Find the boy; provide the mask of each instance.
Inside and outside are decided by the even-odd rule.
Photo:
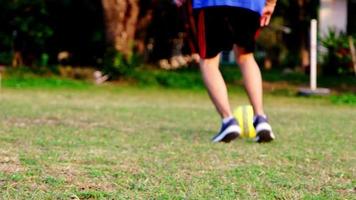
[[[256,130],[256,142],[271,142],[275,137],[267,120],[267,117],[263,109],[262,94],[262,80],[259,68],[254,58],[253,54],[255,42],[255,36],[260,26],[266,26],[268,25],[276,4],[276,0],[193,0],[193,7],[196,13],[197,34],[199,46],[199,53],[201,57],[200,68],[205,85],[211,99],[222,119],[222,124],[220,130],[212,139],[213,142],[229,142],[237,138],[240,134],[241,130],[237,120],[233,117],[228,98],[227,88],[219,69],[220,51],[234,49],[237,63],[239,64],[244,80],[244,85],[254,110],[254,126]],[[181,5],[184,0],[175,0],[177,6]]]

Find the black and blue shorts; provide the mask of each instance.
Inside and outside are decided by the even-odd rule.
[[[253,52],[255,48],[255,41],[257,33],[260,27],[260,14],[256,12],[244,8],[221,6],[219,7],[209,7],[195,10],[195,14],[197,30],[197,36],[199,48],[199,53],[202,58],[210,58],[214,57],[222,51],[231,50],[234,44],[244,49],[248,53]]]

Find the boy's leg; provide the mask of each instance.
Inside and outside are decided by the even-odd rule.
[[[236,60],[242,72],[244,85],[248,95],[250,101],[253,107],[255,116],[256,115],[265,115],[263,108],[263,97],[262,82],[261,73],[259,68],[252,53],[246,53],[243,48],[240,48],[236,46],[234,48],[236,56]]]
[[[254,121],[254,126],[256,130],[256,142],[268,142],[273,141],[275,137],[272,131],[272,129],[268,121],[263,109],[263,94],[261,73],[259,68],[254,58],[253,53],[246,53],[243,48],[235,47],[236,59],[241,69],[244,81],[244,85],[246,89],[248,96],[253,107],[255,116]]]
[[[218,55],[212,58],[205,59],[201,59],[200,65],[200,69],[202,74],[202,77],[211,99],[221,117],[224,118],[230,117],[233,115],[232,114],[228,98],[228,95],[226,85],[224,80],[219,69],[220,55],[219,53]]]
[[[224,80],[219,69],[220,54],[216,56],[208,59],[202,59],[200,65],[202,76],[210,97],[218,112],[223,119],[222,125],[219,132],[212,138],[212,142],[229,142],[233,140],[239,136],[241,132],[241,130],[236,120],[233,116],[230,107],[226,85]]]

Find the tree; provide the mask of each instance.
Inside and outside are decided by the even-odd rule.
[[[287,26],[291,29],[291,33],[283,35],[283,40],[281,40],[280,44],[283,44],[288,52],[287,53],[286,64],[290,67],[298,67],[306,71],[308,67],[309,63],[308,51],[309,41],[309,34],[310,20],[317,17],[317,13],[319,2],[319,0],[278,0],[276,11],[275,11],[273,20],[279,19],[282,24]]]
[[[123,55],[124,59],[129,59],[132,55],[133,48],[134,44],[136,27],[137,22],[139,13],[139,0],[102,0],[106,30],[106,35],[108,46],[115,49],[115,50]]]
[[[15,1],[0,1],[0,22],[1,26],[0,35],[0,61],[3,64],[13,65],[15,67],[22,65],[32,66],[41,59],[41,55],[46,52],[46,44],[48,40],[53,34],[53,30],[47,21],[48,15],[46,3],[44,0],[36,0],[30,1],[19,0]],[[7,59],[2,58],[6,51],[11,52],[12,55],[11,62]]]

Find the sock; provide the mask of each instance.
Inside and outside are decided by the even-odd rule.
[[[230,116],[222,119],[222,123],[226,124],[226,123],[235,117],[232,116]]]
[[[265,115],[255,115],[253,118],[253,122],[255,122],[258,116],[260,116],[266,119],[267,119],[267,116]]]

